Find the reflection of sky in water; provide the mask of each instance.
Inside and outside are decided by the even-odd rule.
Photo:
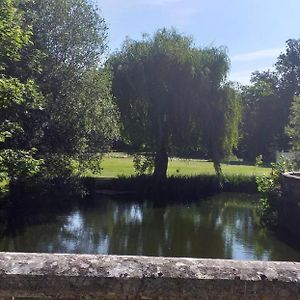
[[[109,244],[110,240],[109,236],[102,233],[100,227],[98,232],[95,233],[95,228],[90,228],[85,226],[82,215],[80,211],[75,211],[66,217],[65,223],[60,229],[60,233],[58,237],[60,241],[61,248],[66,249],[66,252],[74,253],[83,252],[93,253],[94,252],[98,253],[105,254],[109,253]],[[125,225],[134,224],[138,224],[142,223],[143,219],[143,214],[140,206],[136,204],[132,204],[125,208]],[[113,213],[113,217],[114,223],[117,223],[120,217],[122,217],[122,213],[118,206],[117,206]],[[124,236],[123,243],[124,248],[127,248],[129,242],[128,237]],[[53,245],[48,245],[48,252],[53,252]],[[97,234],[97,242],[92,238]],[[101,218],[101,214],[100,212],[98,218]]]
[[[97,253],[106,254],[108,253],[109,244],[109,240],[107,236],[105,236],[100,242],[97,248]]]
[[[67,224],[64,225],[64,230],[76,232],[81,230],[83,226],[83,223],[82,218],[79,212],[77,211],[71,214],[71,215],[67,217]]]
[[[143,215],[140,206],[139,206],[136,204],[135,204],[131,206],[130,211],[128,215],[128,221],[134,223],[141,223],[143,219]]]

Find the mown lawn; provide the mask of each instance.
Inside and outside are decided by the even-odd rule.
[[[133,166],[132,157],[124,155],[110,155],[105,157],[102,163],[102,167],[103,169],[101,174],[94,174],[87,172],[86,176],[106,177],[111,178],[113,177],[134,175],[135,174]],[[213,163],[211,162],[200,160],[174,159],[169,160],[168,175],[189,176],[207,174],[215,174],[214,170]],[[269,174],[271,170],[270,168],[245,165],[241,165],[223,164],[222,167],[224,174],[233,175],[258,175]]]

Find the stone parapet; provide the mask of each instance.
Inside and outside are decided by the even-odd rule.
[[[61,298],[73,299],[84,298],[111,299],[226,299],[234,300],[249,299],[295,299],[300,300],[300,263],[294,262],[263,262],[183,258],[146,257],[138,256],[113,256],[62,254],[34,254],[12,253],[0,253],[0,298],[14,297]]]
[[[283,192],[287,197],[288,195],[287,200],[289,201],[293,201],[297,203],[300,203],[300,172],[289,172],[282,174],[281,179],[281,180]]]
[[[300,239],[300,172],[290,172],[282,174],[281,178],[282,194],[279,211],[278,210],[279,218],[279,227],[289,234],[295,237],[295,239]]]

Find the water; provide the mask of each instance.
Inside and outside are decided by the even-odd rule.
[[[83,208],[77,208],[67,213],[45,218],[42,224],[23,225],[22,230],[10,227],[6,234],[0,238],[0,251],[67,253],[82,253],[105,254],[169,256],[208,258],[219,258],[249,260],[285,260],[300,261],[300,251],[290,246],[279,239],[269,231],[261,227],[255,211],[256,197],[243,194],[228,194],[224,193],[201,201],[187,204],[162,206],[158,207],[148,202],[139,203],[116,201],[110,198],[99,198],[95,205]]]

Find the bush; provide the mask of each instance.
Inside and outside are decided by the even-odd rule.
[[[293,166],[291,162],[282,158],[277,162],[271,164],[272,170],[270,175],[264,175],[256,178],[258,190],[261,194],[260,201],[258,207],[258,213],[261,219],[261,223],[265,226],[274,228],[278,226],[278,212],[280,204],[281,198],[281,190],[280,177],[282,173],[284,173],[293,168]]]

